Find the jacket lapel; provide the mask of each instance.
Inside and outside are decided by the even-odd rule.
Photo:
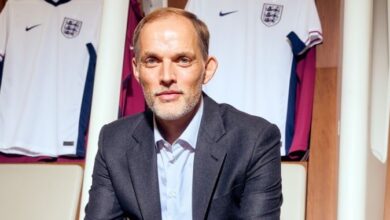
[[[145,117],[140,120],[139,123],[135,129],[133,134],[136,144],[127,151],[128,162],[131,179],[142,215],[144,219],[157,220],[161,219],[161,211],[157,171],[157,154],[154,146],[153,125],[153,115],[149,112],[145,112]]]
[[[194,162],[193,185],[193,219],[204,219],[214,191],[216,183],[226,155],[226,150],[224,146],[218,144],[218,140],[225,134],[222,118],[218,110],[218,105],[206,95],[204,95],[204,112],[200,127],[196,149]]]

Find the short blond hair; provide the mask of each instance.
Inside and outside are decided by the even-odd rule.
[[[198,43],[202,53],[202,57],[206,60],[208,56],[209,44],[209,40],[210,36],[209,31],[205,23],[199,19],[196,15],[190,12],[180,9],[167,7],[169,8],[161,8],[154,11],[149,14],[140,21],[136,28],[134,32],[132,41],[134,48],[134,52],[136,60],[138,61],[140,57],[139,38],[141,32],[143,27],[148,23],[155,21],[159,19],[168,17],[173,15],[177,15],[188,19],[192,23],[195,30],[197,34]]]

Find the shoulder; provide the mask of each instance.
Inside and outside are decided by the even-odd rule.
[[[133,132],[131,131],[134,131],[138,124],[143,122],[148,119],[146,118],[148,117],[146,113],[141,113],[133,115],[124,117],[111,122],[107,124],[102,127],[102,132],[106,133],[111,136],[112,135],[121,135],[125,133],[128,134]]]
[[[259,141],[260,140],[266,140],[270,139],[279,140],[281,139],[281,134],[279,129],[276,125],[265,119],[261,117],[248,114],[244,112],[240,111],[235,108],[231,106],[226,104],[220,105],[223,113],[222,117],[227,131],[231,130],[235,130],[239,134],[251,139]]]
[[[244,125],[242,126],[248,125],[252,125],[267,126],[271,124],[271,122],[270,122],[265,119],[261,117],[249,114],[245,112],[239,110],[232,106],[228,104],[222,103],[224,104],[218,104],[219,108],[219,110],[225,122],[226,121],[230,121],[235,123],[238,125]]]
[[[252,115],[239,110],[232,106],[228,104],[218,104],[219,109],[224,125],[227,130],[232,129],[244,131],[249,133],[253,133],[258,135],[268,130],[270,130],[277,135],[280,135],[280,132],[276,125],[265,119],[261,117]]]
[[[137,144],[136,140],[134,137],[134,135],[142,130],[143,137],[147,134],[152,134],[152,129],[150,123],[147,122],[153,119],[147,120],[148,114],[144,113],[140,113],[132,116],[122,118],[114,121],[103,126],[100,132],[99,139],[99,149],[101,154],[106,158],[121,158],[124,156],[124,152]]]
[[[151,114],[145,112],[125,117],[114,121],[103,126],[100,132],[100,140],[106,142],[117,144],[121,143],[125,143],[131,140],[132,135],[136,132],[137,128],[141,126],[142,127],[151,123],[152,123],[152,114]]]
[[[257,141],[268,139],[280,140],[281,135],[278,127],[274,124],[261,117],[252,115],[239,110],[228,104],[219,104],[206,95],[204,97],[204,104],[203,128],[207,130],[212,135],[219,134],[223,134],[224,139],[234,140],[238,140],[242,143],[246,141],[248,145],[252,145]]]

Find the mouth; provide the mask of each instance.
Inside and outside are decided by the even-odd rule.
[[[170,90],[166,90],[168,91],[164,91],[156,93],[156,97],[157,97],[163,102],[171,102],[177,100],[183,93],[182,91]]]

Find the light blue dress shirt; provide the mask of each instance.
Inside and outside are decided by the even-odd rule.
[[[154,121],[154,135],[157,151],[157,155],[158,177],[159,183],[160,201],[162,213],[162,220],[192,220],[192,192],[194,156],[200,124],[203,113],[203,98],[197,112],[190,123],[178,139],[174,141],[172,145],[165,141],[157,128],[155,120]]]

